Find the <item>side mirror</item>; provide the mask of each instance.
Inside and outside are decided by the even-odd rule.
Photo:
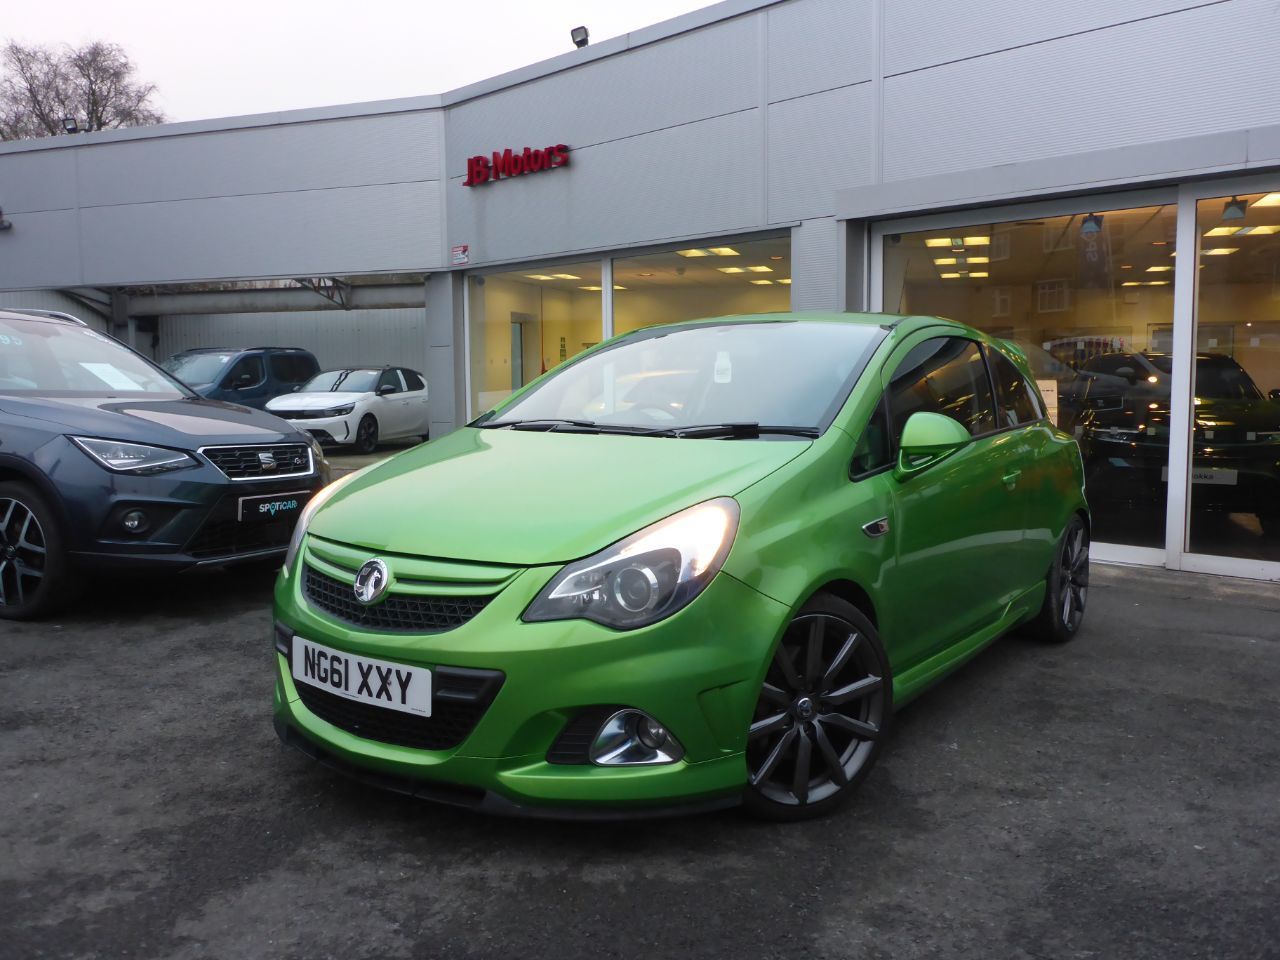
[[[291,387],[291,392],[297,392],[301,390],[302,384],[296,384]]]
[[[1271,389],[1268,394],[1270,400],[1276,401],[1280,401],[1280,389]]]
[[[377,396],[385,396],[396,392],[396,387],[388,384],[378,387],[377,392]]]
[[[232,388],[237,390],[245,388],[252,385],[255,381],[252,374],[246,373],[236,378],[232,384]]]
[[[895,478],[903,482],[942,461],[968,444],[971,438],[967,430],[954,419],[940,414],[925,412],[918,412],[910,416],[905,426],[899,447],[898,459],[894,469]]]
[[[1131,384],[1136,383],[1137,378],[1137,374],[1134,368],[1126,366],[1115,369],[1116,375],[1122,377]]]

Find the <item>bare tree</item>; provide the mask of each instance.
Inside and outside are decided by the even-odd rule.
[[[164,121],[163,114],[152,105],[156,85],[135,80],[135,67],[121,46],[96,40],[78,47],[53,48],[9,42],[0,54],[3,74],[0,78],[0,141],[50,136],[64,133],[64,119],[73,118],[79,130],[96,130],[147,125]]]

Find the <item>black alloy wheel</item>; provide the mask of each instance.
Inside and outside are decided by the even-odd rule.
[[[378,423],[372,415],[366,414],[360,421],[358,425],[355,443],[355,448],[358,453],[369,454],[374,452],[377,445],[379,432]]]
[[[36,493],[24,485],[15,483],[0,483],[0,619],[28,619],[50,612],[58,598],[65,563],[61,544],[51,512]]]
[[[874,626],[852,605],[834,596],[820,595],[803,607],[786,629],[769,666],[749,731],[746,752],[748,783],[743,802],[749,812],[771,819],[796,820],[825,814],[842,802],[869,772],[886,740],[892,710],[891,681],[888,663]]]
[[[1084,519],[1078,513],[1072,519],[1064,532],[1056,550],[1053,564],[1047,575],[1045,598],[1040,612],[1031,625],[1031,632],[1042,640],[1059,643],[1068,641],[1076,635],[1083,621],[1087,603],[1089,580],[1089,533]]]

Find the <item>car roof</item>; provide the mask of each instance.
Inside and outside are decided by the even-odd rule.
[[[944,325],[990,340],[987,335],[956,321],[934,316],[860,312],[812,311],[788,312],[733,315],[701,318],[643,327],[624,335],[659,329],[670,329],[731,324],[738,324],[798,322],[818,322],[880,327],[885,329],[902,328],[914,329],[927,326]]]
[[[201,347],[191,348],[178,352],[178,356],[203,353],[239,353],[259,351],[297,352],[306,353],[311,352],[304,348],[298,347],[252,346],[250,347]]]
[[[70,324],[85,327],[89,326],[82,320],[68,313],[37,308],[29,308],[9,307],[0,309],[0,316],[8,320],[19,320],[36,322]]]

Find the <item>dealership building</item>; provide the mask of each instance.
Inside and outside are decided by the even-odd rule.
[[[72,310],[159,360],[193,346],[289,345],[311,348],[324,366],[392,363],[419,368],[429,379],[433,436],[452,430],[554,365],[615,334],[686,318],[795,310],[865,310],[944,315],[1021,344],[1061,426],[1080,435],[1086,420],[1140,452],[1089,465],[1098,558],[1280,580],[1280,400],[1280,274],[1280,7],[1272,0],[1151,0],[954,4],[922,0],[727,0],[696,12],[441,95],[0,144],[0,303]],[[1123,381],[1135,389],[1100,395],[1098,384]],[[1124,417],[1096,419],[1114,401]]]

